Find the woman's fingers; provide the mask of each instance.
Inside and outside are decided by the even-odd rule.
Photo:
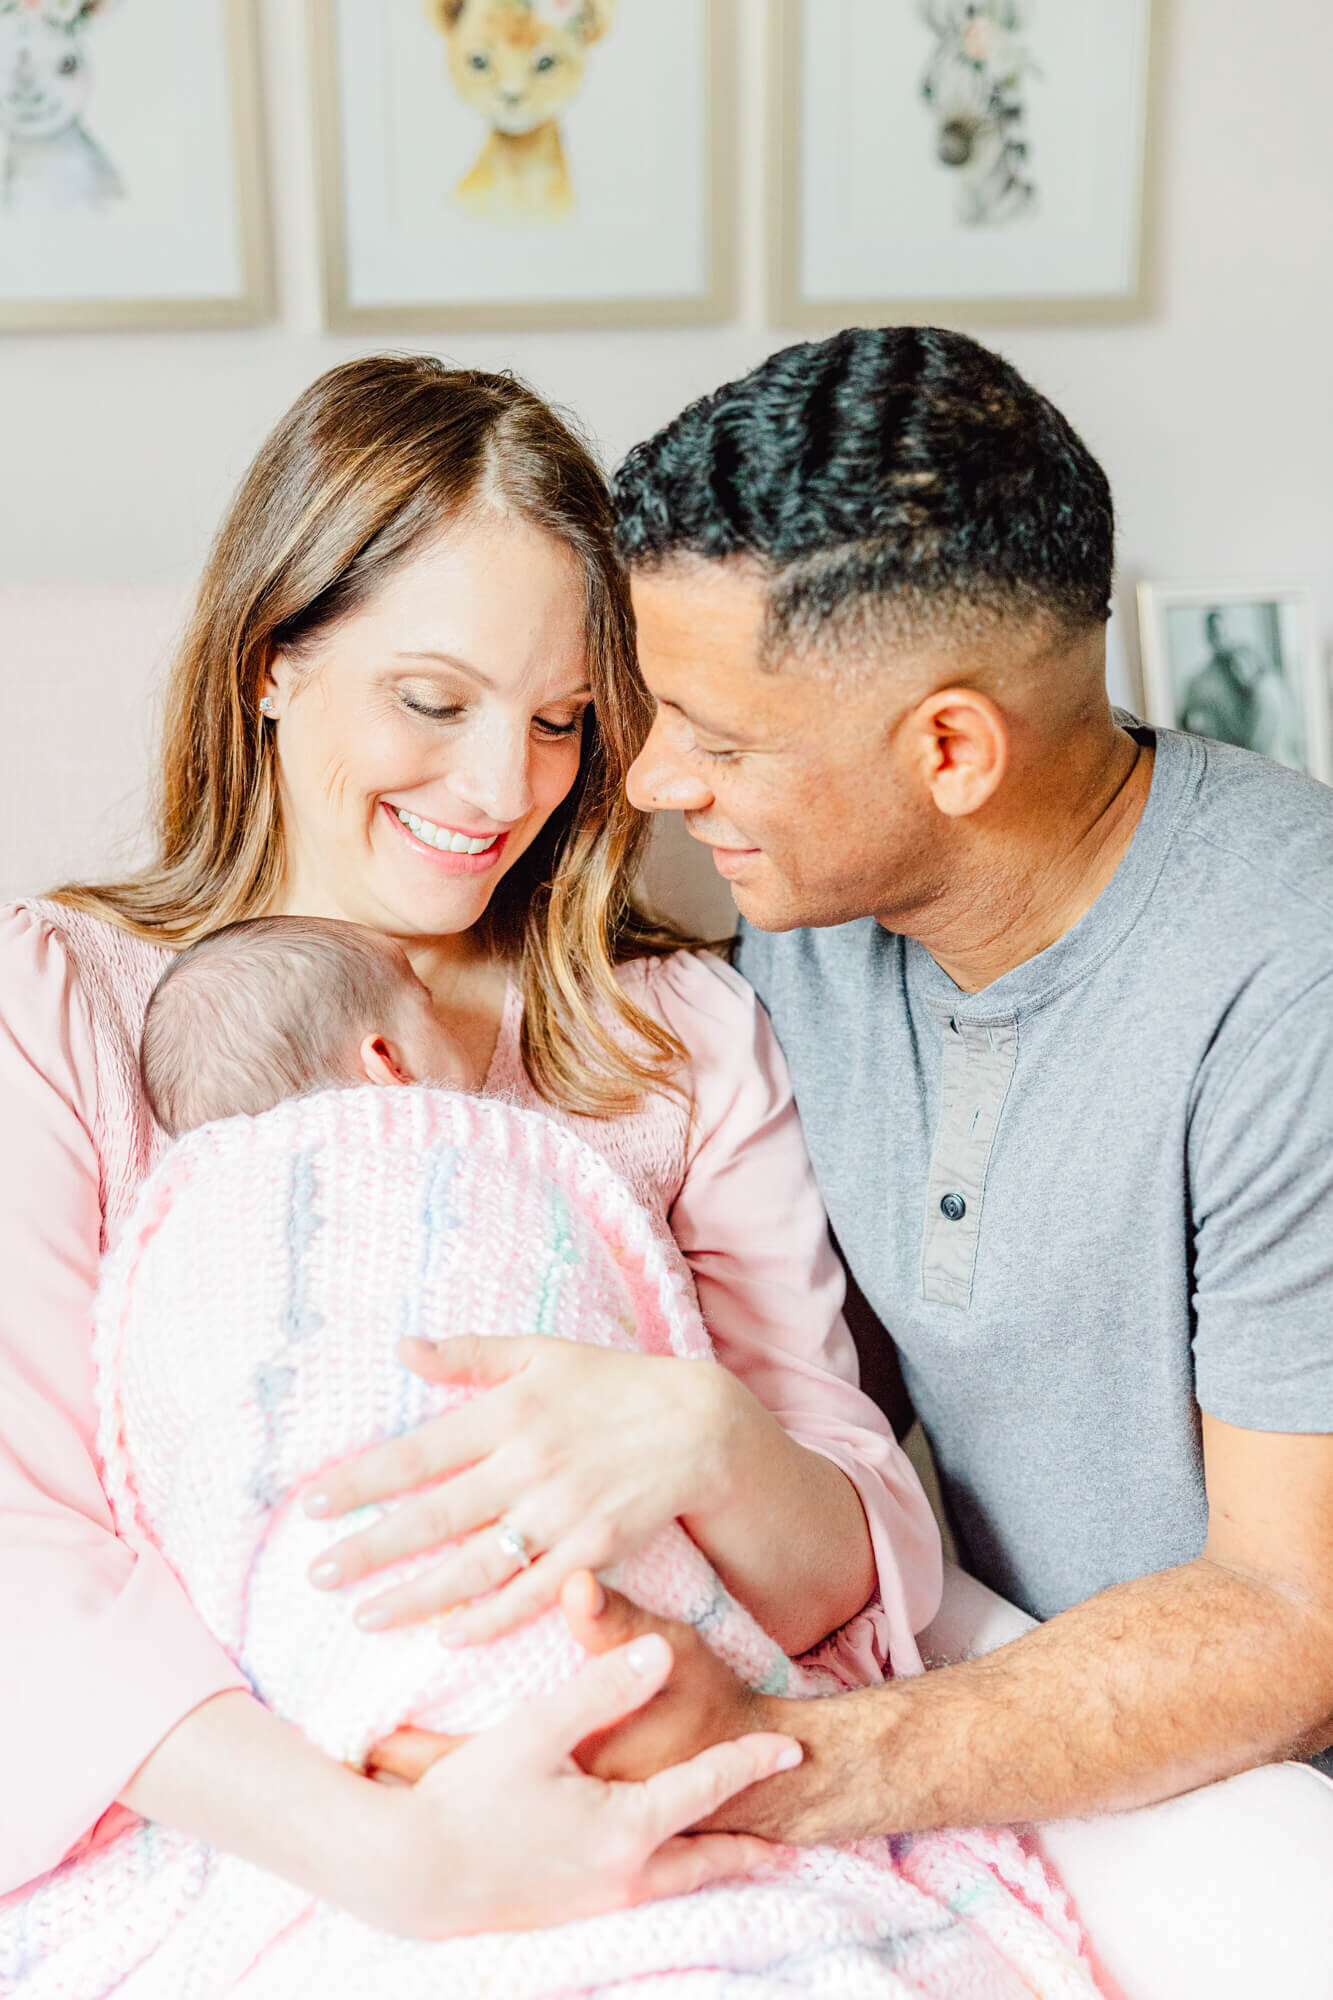
[[[336,1589],[413,1555],[452,1543],[500,1515],[512,1496],[510,1484],[498,1475],[494,1459],[488,1459],[401,1503],[369,1527],[333,1545],[311,1566],[310,1579],[319,1588]]]
[[[645,1839],[655,1849],[674,1835],[704,1820],[735,1795],[779,1772],[792,1770],[803,1761],[802,1746],[793,1739],[773,1733],[756,1733],[712,1746],[686,1762],[664,1769],[631,1790],[637,1794]],[[633,1641],[627,1653],[655,1642],[647,1638]]]
[[[413,1492],[484,1458],[504,1436],[503,1412],[497,1412],[490,1398],[479,1398],[410,1430],[334,1467],[327,1468],[303,1498],[304,1511],[317,1518],[336,1517],[364,1505]]]
[[[485,1643],[519,1627],[552,1607],[558,1600],[560,1587],[571,1568],[576,1566],[575,1559],[557,1549],[538,1558],[528,1567],[518,1572],[508,1584],[477,1602],[451,1612],[441,1631],[442,1644],[459,1647]]]
[[[483,1338],[472,1334],[436,1342],[412,1338],[401,1340],[398,1351],[403,1363],[423,1378],[438,1383],[456,1383],[489,1388],[507,1380],[524,1368],[548,1342],[539,1337]]]
[[[588,1735],[610,1727],[642,1707],[664,1685],[672,1666],[671,1647],[659,1635],[647,1635],[629,1645],[591,1661],[561,1688],[528,1703],[509,1726],[511,1747],[518,1748],[514,1738],[544,1765],[565,1761]]]
[[[741,1876],[771,1875],[786,1872],[791,1863],[791,1851],[752,1836],[719,1834],[673,1837],[652,1855],[642,1869],[635,1891],[637,1900],[663,1899],[688,1894],[718,1881]]]
[[[404,1726],[371,1747],[365,1758],[365,1769],[368,1775],[378,1778],[393,1778],[400,1783],[415,1783],[440,1759],[456,1750],[465,1739]]]
[[[416,1623],[444,1613],[450,1614],[440,1633],[444,1645],[464,1646],[515,1628],[554,1603],[569,1565],[547,1554],[520,1571],[515,1556],[501,1545],[495,1526],[471,1537],[455,1555],[359,1605],[354,1620],[362,1630],[376,1631]]]

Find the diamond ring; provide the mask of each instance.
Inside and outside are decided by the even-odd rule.
[[[520,1569],[526,1568],[532,1561],[532,1556],[525,1538],[519,1530],[507,1523],[497,1525],[496,1536],[501,1549],[506,1556],[517,1562]]]

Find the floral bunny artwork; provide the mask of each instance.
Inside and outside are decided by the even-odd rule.
[[[84,44],[89,23],[106,0],[0,0],[0,215],[46,214],[55,211],[99,210],[125,194],[123,182],[107,154],[88,131],[83,119],[91,87],[91,72]]]
[[[513,224],[550,224],[570,220],[577,207],[559,120],[582,86],[590,46],[605,36],[614,21],[617,0],[426,0],[428,16],[447,41],[449,75],[465,104],[485,120],[490,129],[477,160],[453,190],[452,201],[465,212],[481,220]]]

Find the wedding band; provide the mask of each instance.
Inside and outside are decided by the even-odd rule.
[[[519,1530],[507,1523],[500,1523],[497,1527],[496,1534],[501,1549],[506,1556],[517,1562],[520,1569],[525,1568],[531,1564],[532,1558],[526,1539]]]

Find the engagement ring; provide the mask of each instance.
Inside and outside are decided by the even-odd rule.
[[[516,1561],[521,1569],[530,1565],[532,1557],[525,1539],[521,1532],[507,1523],[500,1523],[497,1528],[497,1538],[500,1546],[505,1555]]]

